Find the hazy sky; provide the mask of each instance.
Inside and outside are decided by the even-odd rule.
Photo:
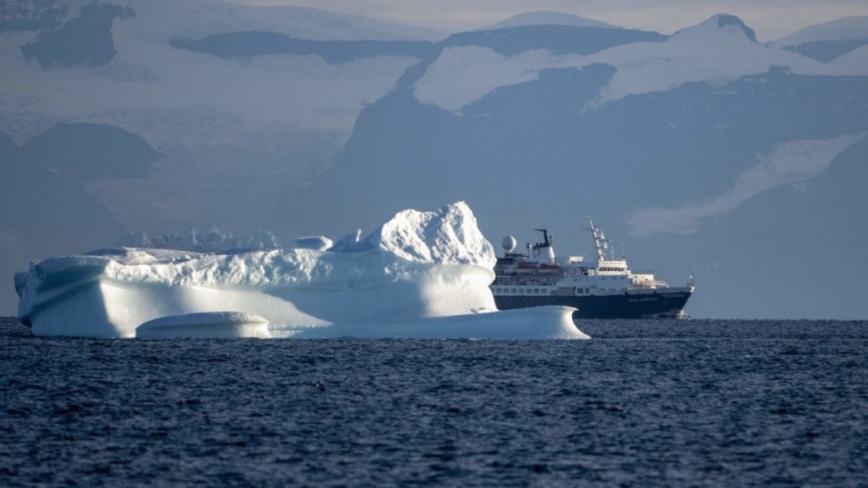
[[[760,41],[766,42],[789,34],[805,26],[848,16],[868,15],[868,0],[594,0],[332,0],[231,0],[240,3],[263,5],[290,5],[307,6],[382,20],[428,27],[452,32],[480,27],[498,22],[519,13],[531,11],[562,11],[626,27],[650,30],[667,33],[698,23],[717,13],[728,13],[737,15],[756,31]]]

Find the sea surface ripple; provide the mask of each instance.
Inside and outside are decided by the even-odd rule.
[[[324,486],[867,486],[868,472],[868,322],[776,321],[583,321],[579,327],[594,338],[587,341],[392,340],[94,340],[37,338],[11,319],[0,319],[0,485],[167,486],[209,485],[250,486],[316,485]]]

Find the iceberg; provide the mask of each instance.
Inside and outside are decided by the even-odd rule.
[[[328,337],[407,338],[588,338],[571,321],[572,308],[544,307],[513,312],[498,312],[488,286],[494,278],[495,251],[479,230],[473,213],[463,201],[429,212],[405,210],[391,218],[362,240],[360,230],[334,242],[324,237],[304,238],[293,248],[235,250],[209,253],[163,249],[126,247],[96,250],[83,255],[56,257],[31,263],[29,271],[15,275],[20,321],[30,326],[33,335],[124,338],[203,337],[251,337],[322,338]]]

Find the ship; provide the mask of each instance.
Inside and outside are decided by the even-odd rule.
[[[507,235],[502,242],[504,256],[498,258],[494,269],[496,277],[490,286],[497,308],[503,310],[552,305],[575,307],[573,319],[597,319],[688,318],[683,308],[696,289],[692,274],[685,286],[670,286],[664,281],[656,278],[653,272],[631,272],[625,256],[615,260],[609,241],[601,229],[589,217],[590,229],[596,253],[596,262],[586,262],[582,256],[555,256],[552,237],[546,229],[535,229],[543,234],[543,243],[526,244],[526,252],[515,252],[516,238]]]

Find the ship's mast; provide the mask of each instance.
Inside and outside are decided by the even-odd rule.
[[[598,263],[605,261],[605,257],[604,250],[608,249],[609,240],[605,236],[603,232],[593,223],[592,217],[588,217],[590,225],[590,231],[592,232]]]

